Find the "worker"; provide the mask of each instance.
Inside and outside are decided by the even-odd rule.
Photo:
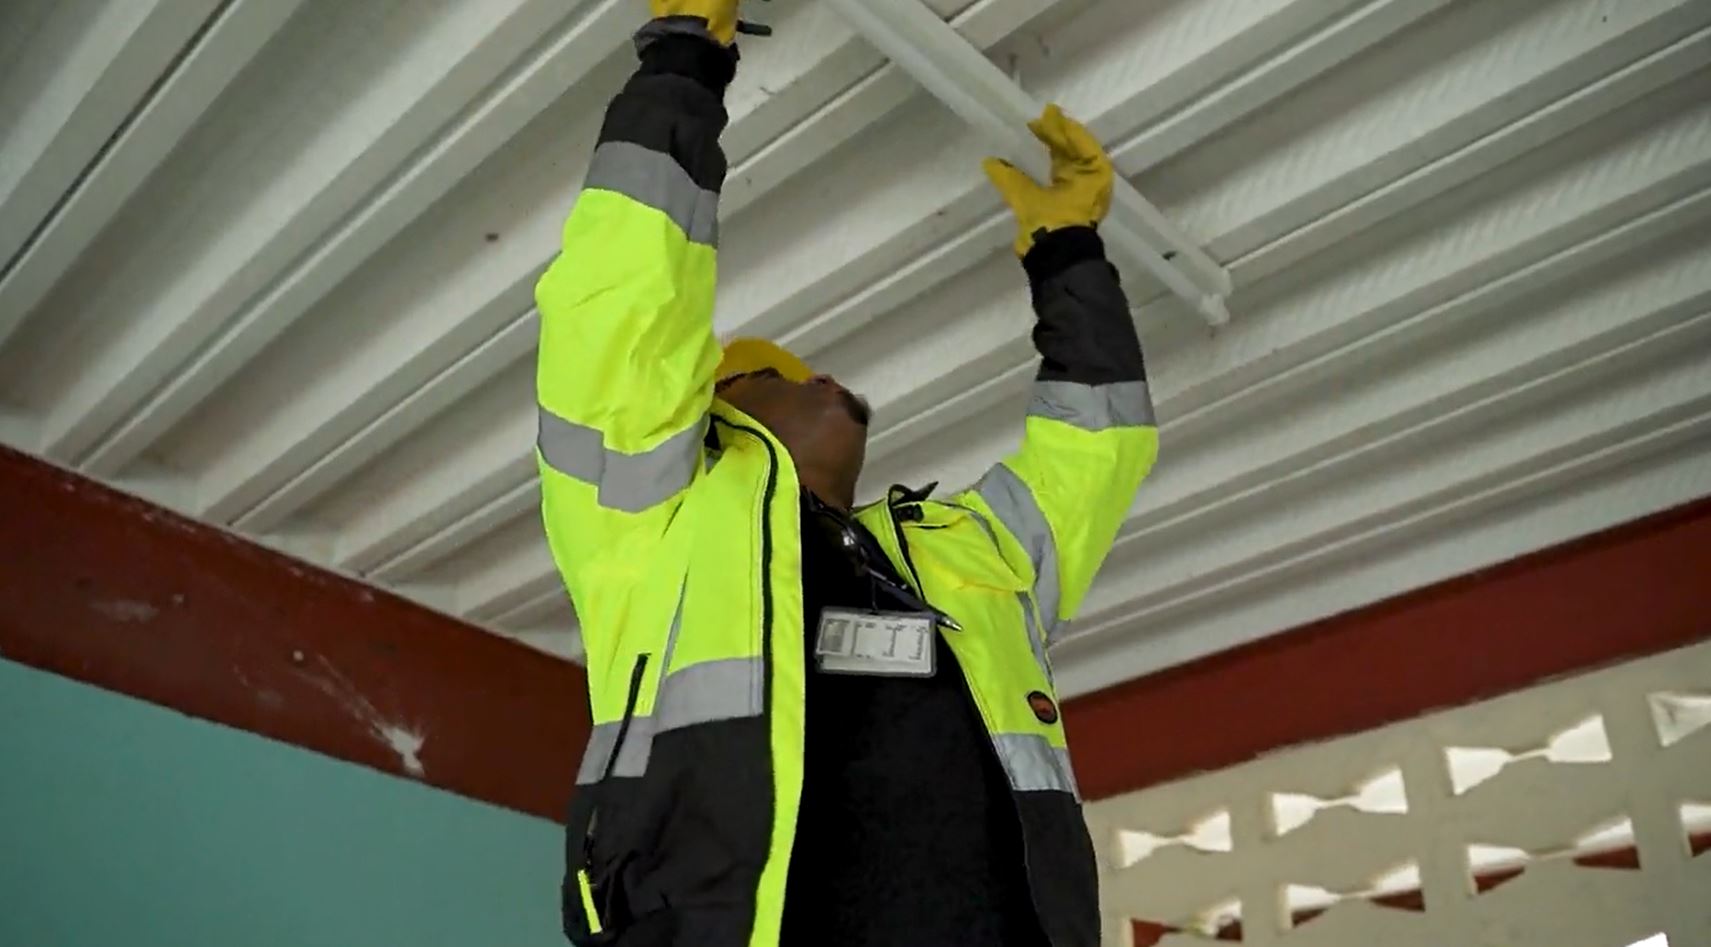
[[[779,346],[750,338],[722,346],[713,331],[718,195],[726,172],[723,95],[737,68],[738,0],[650,0],[654,18],[637,33],[640,67],[611,104],[558,256],[539,281],[538,447],[545,532],[575,606],[584,640],[593,726],[569,809],[563,906],[566,935],[577,945],[736,947],[1090,947],[1100,940],[1095,860],[1071,767],[1047,650],[1080,606],[1156,454],[1157,437],[1137,333],[1096,229],[1110,203],[1113,167],[1093,136],[1054,106],[1030,126],[1052,155],[1049,186],[998,160],[985,169],[1019,221],[1016,245],[1038,318],[1033,341],[1043,357],[1021,447],[969,489],[943,496],[898,486],[865,507],[854,504],[870,417],[869,404]]]

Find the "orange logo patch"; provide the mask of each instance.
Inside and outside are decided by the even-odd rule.
[[[1027,700],[1036,718],[1045,724],[1050,725],[1057,723],[1059,714],[1056,704],[1048,695],[1042,692],[1036,691],[1028,695]]]

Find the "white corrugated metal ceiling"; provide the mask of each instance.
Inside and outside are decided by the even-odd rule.
[[[1654,0],[931,0],[930,5],[1039,101],[1059,100],[1110,144],[1129,180],[1234,276],[1230,324],[1215,329],[1136,269],[1126,271],[1164,423],[1162,458],[1070,639],[1057,653],[1060,682],[1077,693],[1556,543],[1711,491],[1711,1]],[[603,106],[634,62],[626,40],[645,14],[641,0],[8,0],[0,10],[0,437],[182,511],[553,651],[574,654],[573,617],[545,551],[534,508],[531,290],[575,194]],[[718,329],[782,337],[878,406],[866,495],[890,481],[966,483],[1015,441],[1033,367],[1025,283],[1007,247],[1012,227],[977,166],[988,145],[816,0],[784,0],[755,10],[779,35],[750,42],[731,104]]]

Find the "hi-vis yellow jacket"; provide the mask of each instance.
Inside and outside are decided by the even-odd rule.
[[[539,456],[545,530],[578,614],[586,649],[594,727],[568,816],[565,930],[575,944],[776,946],[803,777],[805,663],[799,480],[786,450],[761,425],[713,396],[713,375],[722,351],[712,332],[718,193],[727,167],[716,140],[727,119],[721,101],[736,58],[677,22],[659,21],[637,36],[643,66],[611,105],[584,187],[564,229],[562,252],[539,282]],[[1045,357],[1021,447],[973,487],[941,501],[901,488],[857,512],[902,575],[965,630],[945,633],[1014,791],[1035,905],[1054,947],[1093,945],[1099,941],[1095,868],[1056,704],[1046,649],[1082,601],[1155,455],[1157,441],[1138,344],[1118,282],[1091,228],[1044,235],[1025,261],[1041,321],[1034,338]]]

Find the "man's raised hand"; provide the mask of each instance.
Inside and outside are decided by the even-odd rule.
[[[1015,250],[1018,256],[1025,256],[1039,237],[1051,231],[1077,226],[1094,226],[1104,219],[1110,208],[1114,182],[1114,169],[1103,147],[1086,128],[1054,105],[1048,105],[1040,118],[1028,124],[1031,131],[1050,150],[1052,182],[1043,187],[1028,174],[1003,159],[988,158],[982,168],[1013,211],[1019,224]]]
[[[740,0],[650,0],[651,12],[654,18],[679,17],[695,17],[704,21],[711,36],[722,45],[731,46],[738,31],[758,35],[770,35],[770,29],[747,23],[739,19]]]

